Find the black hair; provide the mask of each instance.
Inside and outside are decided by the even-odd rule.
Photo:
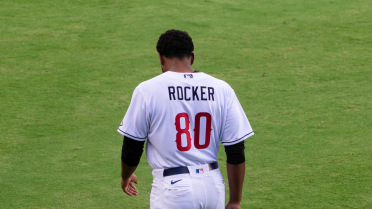
[[[160,36],[156,46],[156,48],[159,54],[164,56],[168,58],[175,57],[181,59],[186,56],[190,57],[193,52],[194,48],[194,46],[191,38],[188,34],[188,33],[184,31],[176,30],[172,29],[167,31]]]

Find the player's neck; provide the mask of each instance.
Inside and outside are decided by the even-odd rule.
[[[163,72],[169,72],[167,71],[182,73],[190,73],[196,71],[190,67],[189,68],[177,67],[171,67],[173,68],[164,69]]]
[[[182,59],[172,58],[166,58],[164,63],[162,66],[162,68],[163,72],[172,71],[172,72],[187,73],[194,72],[195,70],[191,68],[192,62],[191,64],[191,60],[186,58]]]

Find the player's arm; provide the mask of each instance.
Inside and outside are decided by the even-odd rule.
[[[121,159],[121,178],[122,176],[121,186],[124,192],[130,196],[139,194],[136,188],[133,183],[139,184],[136,176],[134,173],[139,163],[142,153],[143,153],[144,141],[137,141],[132,139],[125,136],[124,136]]]
[[[225,146],[225,150],[227,158],[227,171],[229,187],[230,195],[228,204],[226,205],[226,209],[241,209],[240,204],[242,197],[242,191],[245,173],[245,164],[244,145],[244,141],[243,141],[236,144],[228,146]]]

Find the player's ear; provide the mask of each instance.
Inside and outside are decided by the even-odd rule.
[[[194,62],[194,53],[191,53],[191,66]]]
[[[164,57],[165,56],[163,56],[158,53],[160,60],[161,65],[163,66],[165,62]]]

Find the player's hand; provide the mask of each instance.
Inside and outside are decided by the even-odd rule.
[[[241,207],[239,203],[230,203],[230,202],[226,205],[225,209],[241,209]]]
[[[135,197],[138,193],[138,192],[136,188],[133,183],[138,184],[137,176],[134,174],[133,174],[127,179],[122,179],[121,184],[121,186],[123,190],[126,194],[130,196],[135,195]]]

